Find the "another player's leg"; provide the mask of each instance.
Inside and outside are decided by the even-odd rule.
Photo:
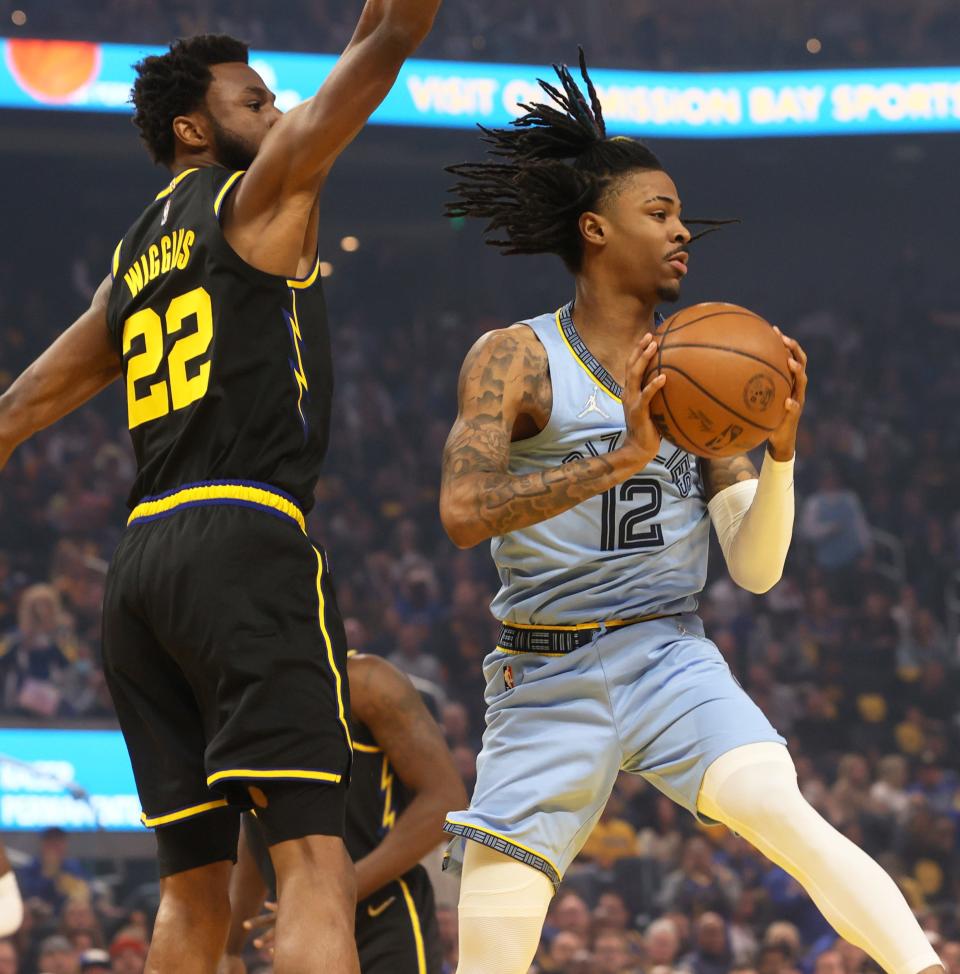
[[[334,971],[349,974],[360,971],[354,935],[356,889],[353,864],[341,839],[335,836],[311,835],[272,845],[270,851],[277,877],[278,901],[274,962],[275,970],[284,974]],[[323,936],[317,936],[317,917],[323,917]]]
[[[145,974],[207,974],[216,970],[226,942],[230,911],[227,892],[232,862],[226,860],[161,878],[161,897],[150,947],[145,966]]]
[[[795,767],[785,747],[772,743],[757,743],[736,748],[715,760],[705,773],[698,802],[699,812],[728,826],[755,846],[800,883],[841,936],[867,952],[889,974],[916,974],[921,971],[939,971],[942,966],[894,881],[875,861],[830,825],[806,802],[798,787]]]

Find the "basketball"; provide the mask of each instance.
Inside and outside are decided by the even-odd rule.
[[[766,320],[748,309],[728,303],[708,302],[683,309],[666,320],[655,333],[659,348],[645,375],[643,384],[663,372],[667,377],[666,385],[651,401],[651,415],[662,436],[678,446],[704,458],[722,458],[744,453],[761,444],[785,417],[785,402],[793,389],[788,352],[781,339]]]

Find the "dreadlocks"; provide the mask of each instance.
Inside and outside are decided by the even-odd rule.
[[[156,162],[166,165],[173,163],[175,143],[172,122],[176,117],[196,110],[202,104],[213,77],[209,67],[224,62],[248,62],[248,46],[230,36],[205,34],[175,41],[164,55],[148,56],[134,66],[137,74],[131,97],[135,109],[133,120],[148,150]]]
[[[573,273],[580,270],[583,254],[579,215],[595,208],[614,188],[619,177],[632,172],[664,169],[655,155],[640,141],[624,137],[608,138],[600,102],[586,66],[584,51],[579,49],[579,69],[587,91],[585,96],[566,65],[553,65],[562,90],[540,79],[538,83],[554,104],[522,104],[525,114],[513,121],[510,129],[489,129],[480,125],[486,143],[493,146],[489,153],[508,162],[463,163],[446,169],[460,179],[449,191],[460,198],[445,207],[448,217],[478,217],[488,221],[484,230],[489,245],[499,247],[504,254],[558,254]],[[685,221],[711,224],[712,230],[729,221]]]

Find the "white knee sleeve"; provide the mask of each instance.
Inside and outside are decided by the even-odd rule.
[[[895,883],[878,864],[823,819],[804,799],[797,786],[796,771],[786,748],[778,744],[764,743],[740,747],[722,756],[707,769],[698,800],[698,811],[734,830],[794,877],[803,886],[831,924],[843,938],[867,952],[889,974],[914,974],[940,962]]]
[[[459,961],[456,974],[526,974],[535,956],[544,920],[554,892],[552,881],[540,871],[475,842],[468,841],[465,848],[459,905]]]

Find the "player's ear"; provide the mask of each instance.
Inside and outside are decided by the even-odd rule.
[[[602,246],[606,243],[603,217],[596,213],[588,211],[580,215],[579,222],[580,232],[584,239],[596,245]]]
[[[174,134],[176,139],[191,150],[200,150],[208,147],[210,143],[202,120],[196,116],[188,115],[186,116],[177,116],[172,123]]]

